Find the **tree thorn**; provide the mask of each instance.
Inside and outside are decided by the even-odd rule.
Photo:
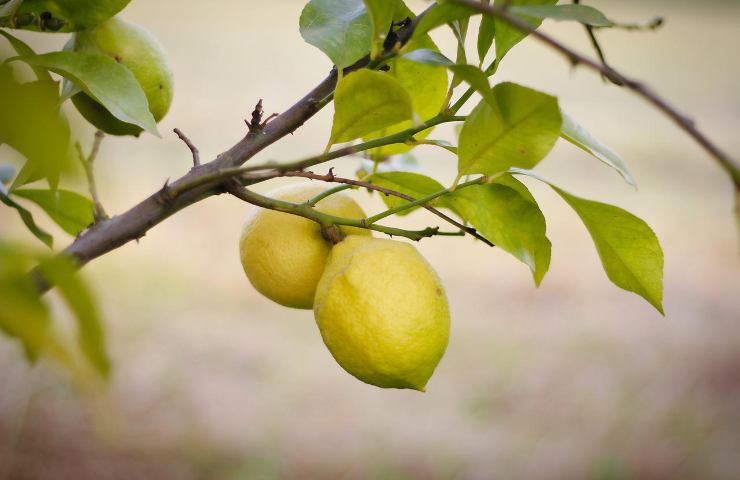
[[[167,205],[173,199],[171,195],[171,191],[169,185],[169,177],[165,182],[161,189],[160,189],[156,198],[158,203],[163,206]]]

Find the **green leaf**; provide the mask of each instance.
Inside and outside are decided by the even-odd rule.
[[[0,184],[0,202],[1,202],[17,211],[25,225],[32,234],[50,248],[53,248],[53,237],[48,233],[42,229],[36,224],[32,214],[8,196],[8,193],[4,185]]]
[[[14,78],[13,73],[8,65],[0,65],[0,104],[6,114],[0,115],[0,139],[9,146],[27,158],[27,167],[24,173],[39,178],[48,178],[51,187],[55,188],[61,173],[72,166],[72,154],[69,124],[60,108],[58,82],[39,81],[20,83]],[[15,181],[11,190],[18,185]]]
[[[367,180],[376,185],[385,188],[407,195],[417,200],[441,191],[445,189],[439,182],[432,178],[421,174],[409,172],[390,172],[386,173],[378,173],[371,176]],[[403,199],[395,196],[379,193],[387,207],[392,208],[409,203],[409,201]],[[401,216],[409,214],[420,206],[397,213]],[[430,204],[434,205],[435,201]]]
[[[609,279],[620,288],[640,295],[664,315],[663,305],[662,307],[664,255],[656,235],[646,222],[632,214],[618,207],[577,197],[559,188],[531,171],[513,168],[512,173],[527,175],[550,185],[575,211],[581,219],[592,237],[603,266]]]
[[[616,24],[610,20],[600,11],[590,6],[574,4],[568,4],[564,5],[550,5],[540,6],[536,5],[516,6],[511,7],[510,12],[519,15],[542,19],[551,19],[559,21],[576,21],[594,27],[612,27]]]
[[[124,122],[136,125],[159,137],[156,123],[149,109],[147,98],[141,86],[129,69],[107,56],[96,54],[90,54],[68,51],[59,51],[40,55],[16,57],[30,65],[41,66],[74,82],[79,88],[104,107],[115,117]]]
[[[403,86],[393,77],[385,73],[367,70],[361,70],[350,74],[340,81],[335,93],[335,112],[331,136],[330,145],[353,140],[383,128],[411,119],[413,114],[411,98]]]
[[[483,15],[481,19],[477,41],[477,49],[479,60],[479,65],[482,66],[495,38],[495,20],[489,16]],[[490,0],[485,0],[485,3],[490,4]]]
[[[455,64],[464,65],[468,64],[465,46],[469,23],[469,18],[465,18],[452,21],[449,25],[457,41],[457,47]],[[453,89],[460,85],[464,80],[461,76],[453,70],[454,75],[451,84],[451,88]]]
[[[464,6],[457,5],[450,3],[438,3],[434,8],[427,12],[419,22],[414,31],[414,37],[420,37],[432,30],[455,21],[467,18],[478,13],[477,11]]]
[[[49,332],[50,320],[48,309],[41,299],[28,274],[31,264],[31,260],[22,249],[0,243],[0,306],[0,331],[11,337],[16,338],[20,341],[30,362],[36,362],[45,344]]]
[[[643,220],[620,208],[611,205],[583,199],[572,195],[552,185],[555,191],[576,211],[590,233],[609,279],[620,288],[636,293],[653,305],[660,313],[664,314],[662,303],[664,258],[660,244],[654,232]]]
[[[64,230],[71,235],[75,236],[92,224],[94,220],[94,205],[92,201],[85,197],[74,192],[63,190],[54,191],[39,189],[18,189],[13,193],[18,197],[31,201],[39,206]]]
[[[614,169],[621,175],[629,185],[636,186],[635,180],[630,173],[621,157],[609,147],[603,144],[596,139],[570,116],[561,111],[563,122],[561,130],[561,136],[565,139]]]
[[[19,39],[5,31],[0,29],[0,35],[3,35],[7,39],[18,55],[23,56],[31,56],[37,54],[28,45]],[[38,80],[53,82],[53,80],[50,74],[45,68],[32,66],[32,68]]]
[[[495,20],[495,32],[496,54],[497,62],[500,63],[507,53],[517,44],[529,35],[503,21]],[[553,5],[557,3],[557,0],[495,0],[494,4],[497,6],[508,5],[512,9],[524,6],[532,6]],[[542,19],[533,16],[521,15],[521,17],[535,28],[538,28],[542,24]]]
[[[486,175],[490,175],[505,171],[512,167],[532,168],[548,154],[559,136],[562,120],[556,98],[512,83],[502,83],[493,88],[496,104],[496,109],[488,102],[482,101],[467,118],[460,135],[459,148],[459,175],[480,173]]]
[[[53,284],[77,319],[78,327],[78,342],[84,355],[103,377],[107,377],[110,371],[110,361],[106,351],[105,338],[97,306],[94,298],[87,286],[78,275],[77,268],[73,260],[64,256],[56,256],[41,263],[39,268],[45,278]]]
[[[423,64],[443,66],[447,68],[472,87],[484,98],[490,103],[495,106],[497,101],[490,86],[488,79],[488,75],[479,68],[472,65],[468,65],[456,64],[438,51],[427,49],[418,49],[402,55],[405,58]]]
[[[18,8],[16,12],[16,18],[29,17],[29,22],[21,26],[16,24],[9,18],[0,18],[0,27],[21,28],[27,30],[57,32],[70,32],[91,28],[109,19],[125,8],[131,0],[25,0]]]
[[[472,186],[460,189],[442,199],[441,205],[449,207],[497,246],[529,266],[533,274],[535,283],[538,287],[549,268],[551,253],[551,244],[546,235],[546,225],[544,216],[534,198],[524,185],[509,175],[496,178],[493,183]]]
[[[373,28],[371,19],[362,0],[311,0],[304,9],[300,18],[300,32],[305,41],[323,51],[339,69],[352,65],[370,52]]]
[[[396,10],[400,2],[397,0],[364,0],[364,2],[370,17],[372,25],[372,33],[371,56],[372,60],[378,58],[383,51],[383,46],[389,32],[394,21]]]
[[[392,58],[388,63],[390,70],[387,74],[393,76],[403,86],[410,96],[416,120],[424,121],[434,117],[444,108],[447,97],[448,83],[448,77],[445,68],[435,65],[426,65],[401,57]],[[421,49],[436,51],[438,48],[429,36],[425,35],[411,40],[402,51],[410,51]],[[378,138],[397,133],[413,126],[415,120],[408,120],[392,127],[383,129],[364,136],[365,140]],[[411,150],[413,146],[400,144],[402,145],[391,145],[374,149],[369,152],[373,156],[383,157],[403,153]],[[416,140],[426,138],[433,129],[428,129],[415,135]]]

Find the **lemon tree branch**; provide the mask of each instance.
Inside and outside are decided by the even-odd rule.
[[[306,203],[293,203],[264,196],[250,190],[235,182],[227,185],[227,191],[236,197],[250,204],[263,208],[300,216],[314,221],[323,227],[340,226],[345,226],[373,230],[391,236],[404,237],[416,241],[426,238],[440,235],[449,236],[462,236],[466,232],[445,232],[436,227],[428,227],[422,230],[409,230],[367,223],[365,219],[353,219],[335,216],[320,211]]]
[[[410,196],[387,188],[376,185],[370,182],[345,178],[334,176],[330,169],[330,174],[324,175],[316,174],[312,172],[296,171],[291,171],[285,172],[280,176],[287,177],[294,177],[305,178],[327,182],[344,184],[340,187],[323,192],[307,202],[308,203],[314,205],[323,198],[349,187],[354,187],[363,188],[381,193],[381,194],[393,196],[412,202],[417,202],[417,200]],[[399,212],[415,206],[419,206],[434,214],[440,218],[479,240],[490,246],[495,245],[483,236],[474,228],[467,226],[435,208],[422,201],[414,205],[404,204],[404,208],[399,209]],[[458,188],[463,187],[460,184]]]
[[[154,193],[122,214],[101,221],[79,235],[72,244],[63,251],[62,255],[70,257],[81,267],[90,261],[116,249],[131,241],[141,239],[150,229],[181,210],[208,197],[226,192],[222,176],[212,181],[199,181],[219,171],[240,166],[270,145],[295,131],[331,101],[338,78],[337,68],[333,68],[329,75],[312,90],[287,110],[259,129],[250,130],[242,140],[210,162],[192,168],[188,173],[172,183],[167,182],[162,189]],[[403,46],[410,38],[423,13],[407,26],[402,27],[395,32],[399,43]],[[31,275],[38,290],[44,293],[51,287],[39,270],[34,270]],[[371,63],[368,55],[343,70],[344,75],[366,67]],[[179,193],[174,196],[170,194],[171,189]],[[435,3],[426,10],[436,7]],[[185,185],[192,186],[186,190]]]
[[[731,176],[736,190],[740,191],[740,164],[715,144],[702,132],[697,128],[693,120],[679,111],[651,89],[639,81],[626,76],[610,66],[591,59],[576,52],[549,35],[538,30],[524,20],[510,13],[507,8],[486,3],[475,0],[447,0],[447,3],[456,4],[495,19],[505,22],[517,29],[530,35],[565,56],[574,66],[582,65],[599,73],[612,82],[634,92],[662,112],[690,136]]]

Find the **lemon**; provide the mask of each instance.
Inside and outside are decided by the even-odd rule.
[[[173,77],[162,46],[153,35],[141,27],[114,17],[96,28],[76,33],[73,42],[74,51],[107,55],[128,68],[141,85],[149,104],[149,108],[154,118],[158,122],[165,116],[169,109],[173,98]],[[78,93],[72,99],[79,112],[92,124],[97,128],[112,135],[138,135],[143,131],[140,127],[118,120],[101,105],[84,93]]]
[[[333,248],[323,275],[317,287],[314,309],[316,320],[325,344],[341,367],[363,382],[383,388],[405,388],[423,391],[445,351],[448,342],[450,325],[447,299],[439,278],[427,262],[411,244],[391,240],[354,236],[349,236]]]
[[[240,242],[240,254],[242,265],[247,277],[256,290],[275,302],[288,307],[306,309],[312,309],[316,287],[322,274],[332,245],[322,236],[320,226],[316,222],[297,216],[272,210],[260,209],[249,215],[244,226]],[[319,211],[341,217],[357,219],[365,217],[364,211],[348,196],[338,193],[321,200],[316,207]],[[279,189],[268,194],[271,198],[296,203],[302,203],[326,190],[325,186],[303,183]],[[350,227],[340,227],[343,234],[369,236],[371,231]]]

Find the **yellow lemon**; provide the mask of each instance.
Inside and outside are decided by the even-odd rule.
[[[342,368],[363,382],[385,388],[407,388],[423,391],[445,351],[448,342],[450,325],[448,304],[442,284],[430,265],[411,244],[391,240],[354,236],[349,236],[332,249],[326,268],[317,288],[314,307],[315,317],[323,339],[331,353]]]
[[[332,244],[322,236],[320,227],[316,222],[286,213],[263,209],[258,209],[247,218],[240,241],[240,256],[245,273],[255,289],[270,299],[284,306],[295,308],[310,309],[313,305],[316,286],[323,272]],[[339,193],[321,200],[316,206],[317,210],[336,216],[356,219],[365,218],[364,212],[349,196]],[[325,186],[303,183],[272,191],[268,196],[281,200],[296,203],[302,203],[326,190]],[[341,227],[342,234],[369,236],[371,231],[350,227]]]
[[[173,96],[173,77],[164,51],[161,45],[153,35],[141,27],[115,17],[93,29],[79,32],[75,34],[72,48],[77,52],[104,54],[114,59],[129,69],[140,84],[148,101],[149,107],[155,121],[159,122],[169,110]],[[120,121],[94,100],[84,93],[78,93],[71,99],[81,114],[98,129],[113,135],[139,135],[142,131],[141,127]]]

